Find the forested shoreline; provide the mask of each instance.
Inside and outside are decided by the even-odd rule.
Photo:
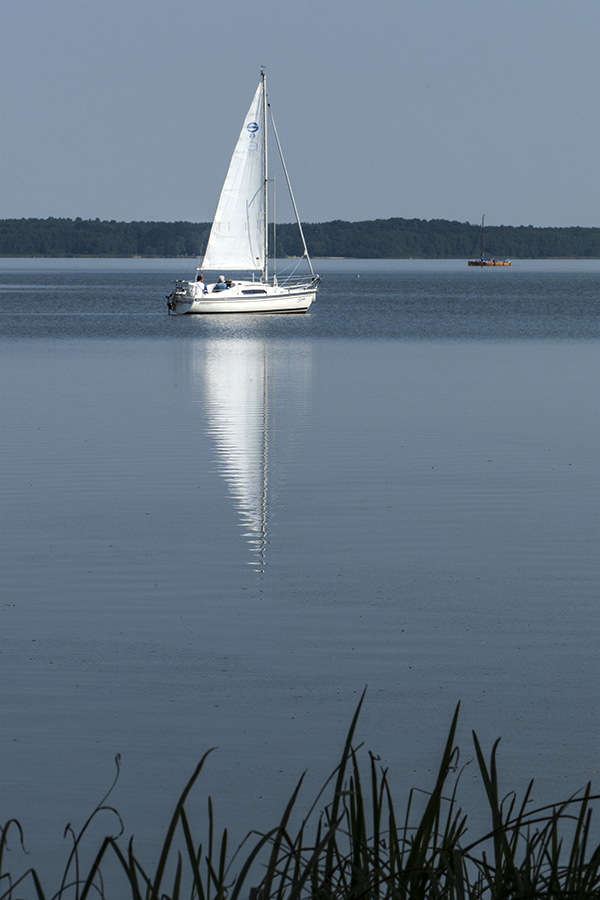
[[[173,222],[120,222],[95,219],[0,219],[0,257],[96,257],[193,258],[202,255],[210,229],[210,223]],[[358,222],[337,221],[303,224],[309,252],[314,258],[323,257],[387,259],[420,258],[452,259],[480,255],[479,225],[439,219],[429,220],[392,218]],[[600,228],[581,227],[548,228],[528,226],[485,226],[484,249],[487,254],[504,257],[541,259],[558,258],[600,258]],[[276,247],[279,258],[302,255],[302,247],[296,224],[276,224]]]

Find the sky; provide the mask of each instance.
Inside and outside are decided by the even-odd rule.
[[[203,222],[212,220],[233,147],[264,65],[269,95],[301,218],[306,222],[400,217],[478,222],[485,213],[487,225],[596,226],[600,225],[600,2],[594,0],[179,0],[0,0],[0,218],[45,217]]]

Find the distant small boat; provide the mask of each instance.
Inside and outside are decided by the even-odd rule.
[[[485,216],[483,216],[480,228],[481,250],[481,255],[479,259],[472,259],[468,260],[468,266],[510,266],[511,264],[510,260],[503,258],[498,259],[484,256],[483,244],[484,222]]]

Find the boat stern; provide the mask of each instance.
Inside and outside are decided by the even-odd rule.
[[[196,292],[195,283],[181,280],[175,282],[175,289],[167,297],[168,314],[181,315],[189,313],[196,299]]]

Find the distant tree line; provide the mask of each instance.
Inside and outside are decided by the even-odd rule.
[[[94,220],[49,218],[45,219],[10,219],[0,220],[0,256],[11,257],[195,257],[201,253],[208,237],[210,225],[185,222],[123,222]]]
[[[94,220],[49,218],[45,219],[0,219],[0,257],[197,257],[203,254],[211,223],[169,222],[123,222]],[[336,221],[303,225],[310,254],[316,257],[379,258],[461,258],[480,255],[479,226],[455,221],[393,218],[359,222]],[[530,226],[488,226],[484,233],[484,252],[489,255],[518,258],[600,258],[600,228],[569,227],[565,228],[542,228]],[[290,224],[277,224],[277,256],[290,257],[302,255],[302,247],[297,227]]]
[[[468,256],[480,257],[480,226],[455,221],[391,218],[393,219],[358,222],[334,221],[321,224],[302,224],[309,251],[314,257],[385,258],[464,258]],[[519,258],[600,258],[600,228],[569,227],[565,228],[541,228],[530,226],[491,226],[484,229],[484,251],[486,255]],[[296,226],[277,224],[277,256],[294,256],[302,254],[302,247]]]

